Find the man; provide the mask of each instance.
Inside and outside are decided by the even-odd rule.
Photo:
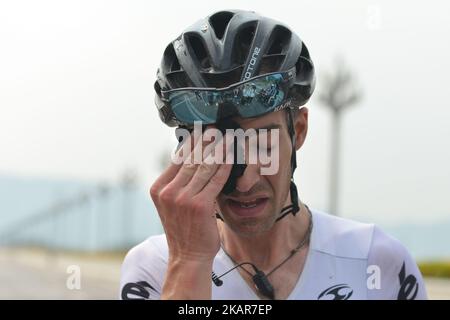
[[[426,299],[426,292],[420,272],[406,249],[398,242],[374,226],[335,217],[309,208],[299,200],[292,177],[296,166],[295,154],[305,142],[308,126],[308,111],[304,106],[313,93],[315,80],[314,67],[305,44],[285,25],[252,12],[242,11],[223,11],[214,14],[188,28],[165,51],[155,85],[157,105],[161,119],[168,125],[191,129],[197,120],[202,122],[204,135],[210,129],[218,128],[223,132],[230,128],[255,129],[261,135],[262,129],[279,130],[269,134],[268,152],[277,154],[279,161],[277,173],[262,175],[262,162],[250,163],[247,153],[244,164],[212,163],[205,160],[212,152],[203,153],[200,163],[185,161],[180,164],[172,163],[152,185],[150,192],[166,234],[152,237],[130,250],[122,266],[121,298],[180,299]],[[184,141],[184,160],[191,160],[196,150],[206,144],[193,133]],[[249,84],[258,89],[256,97],[247,104],[233,103]],[[277,103],[269,103],[263,98],[264,91],[276,89]],[[233,141],[228,134],[222,141]],[[245,140],[244,150],[250,148]]]

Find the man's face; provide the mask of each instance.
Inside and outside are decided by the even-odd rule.
[[[225,222],[233,231],[242,236],[250,237],[268,230],[272,227],[285,204],[289,191],[291,172],[291,164],[290,162],[292,150],[291,140],[287,128],[286,111],[279,111],[258,118],[250,119],[235,118],[234,120],[245,130],[250,128],[257,129],[267,129],[268,142],[267,145],[271,153],[277,152],[279,162],[278,169],[274,175],[261,175],[261,163],[253,164],[248,164],[243,176],[237,179],[236,189],[231,193],[227,195],[221,194],[217,197],[218,208]],[[278,129],[278,139],[273,139],[274,135],[270,135],[270,129]],[[246,158],[248,155],[248,143],[247,145]],[[270,159],[277,159],[272,154]]]

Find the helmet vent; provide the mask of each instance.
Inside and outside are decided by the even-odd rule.
[[[177,71],[181,70],[180,64],[175,52],[172,42],[167,47],[164,54],[164,59],[168,69],[170,72]]]
[[[226,29],[232,17],[233,17],[234,13],[226,11],[222,11],[216,13],[209,18],[209,22],[215,34],[218,39],[222,39],[224,35]]]
[[[162,95],[161,94],[161,90],[162,90],[160,85],[158,81],[157,80],[154,84],[154,88],[158,96]]]
[[[203,73],[203,75],[210,87],[221,88],[234,84],[240,81],[240,77],[241,77],[243,71],[243,67],[238,67],[233,69],[226,72],[218,73],[209,73],[207,72]]]
[[[250,50],[253,39],[255,34],[256,26],[254,25],[250,25],[240,30],[236,37],[235,43],[234,54],[233,52],[234,57],[233,59],[236,64],[240,65],[245,64]]]
[[[202,69],[207,69],[211,67],[211,65],[210,60],[203,42],[196,36],[189,36],[188,39],[190,46],[191,49],[193,53],[199,62]]]
[[[264,74],[280,71],[280,67],[285,57],[285,55],[281,54],[275,54],[271,55],[267,55],[262,58],[259,72],[258,73],[259,75]]]
[[[177,71],[179,72],[168,73],[167,75],[167,79],[169,82],[172,88],[181,88],[192,87],[193,85],[192,83],[184,71]]]
[[[310,81],[312,77],[314,72],[312,62],[304,57],[301,56],[298,60],[296,64],[296,75],[297,73],[296,80],[297,82]]]
[[[275,54],[280,54],[285,52],[287,48],[292,34],[291,33],[288,29],[282,26],[277,26],[274,30],[271,37],[271,43],[267,52],[268,55]]]
[[[302,47],[300,55],[301,57],[305,57],[306,59],[310,59],[309,51],[308,50],[306,46],[304,45],[302,45]]]

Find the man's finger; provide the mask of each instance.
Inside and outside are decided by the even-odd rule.
[[[195,173],[189,183],[185,187],[188,193],[192,195],[199,193],[206,185],[216,172],[220,164],[215,163],[212,154],[210,153],[207,158],[203,162],[203,163],[198,166]]]
[[[216,198],[220,193],[229,177],[231,172],[232,164],[228,164],[224,163],[225,164],[221,164],[213,176],[209,180],[205,187],[200,191],[198,195],[202,195]]]
[[[156,189],[160,190],[161,189],[171,181],[173,180],[179,171],[181,167],[181,165],[170,163],[169,165],[158,178],[153,184],[152,189]]]
[[[177,175],[173,180],[174,186],[179,187],[183,187],[187,185],[191,180],[197,170],[198,166],[203,162],[203,152],[202,152],[204,145],[203,138],[202,140],[201,136],[194,139],[195,145],[193,149],[186,158]],[[190,147],[193,144],[189,143]]]

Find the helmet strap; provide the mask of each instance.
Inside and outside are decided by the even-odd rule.
[[[282,209],[280,215],[275,221],[278,221],[290,213],[291,213],[295,216],[298,211],[300,210],[299,205],[298,191],[293,178],[294,172],[297,166],[296,151],[295,145],[296,143],[295,136],[294,121],[293,108],[287,108],[287,118],[288,132],[291,138],[292,149],[291,160],[291,173],[290,188],[290,192],[291,200],[292,204],[287,206]]]

